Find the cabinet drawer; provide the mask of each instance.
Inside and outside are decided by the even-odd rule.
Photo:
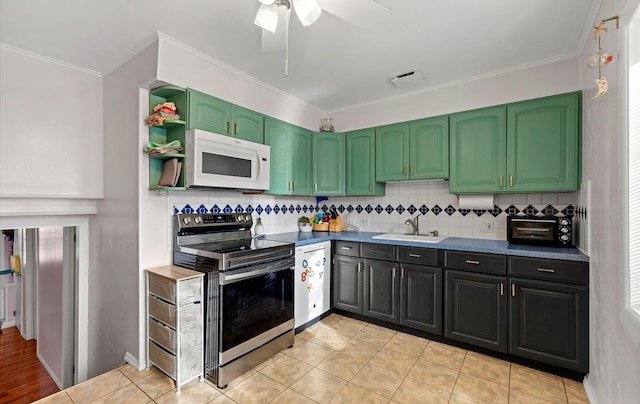
[[[379,259],[386,260],[395,260],[395,248],[393,245],[377,244],[372,244],[363,243],[361,246],[361,256],[367,258]]]
[[[438,254],[437,250],[433,249],[410,247],[406,247],[398,246],[398,261],[404,263],[408,263],[420,265],[433,266],[438,266]]]
[[[148,305],[149,315],[158,320],[174,328],[176,327],[176,306],[170,303],[164,301],[150,294],[148,300]]]
[[[335,241],[335,248],[334,253],[336,254],[349,256],[360,257],[360,242],[339,241]]]
[[[202,373],[202,359],[203,353],[202,344],[198,344],[200,345],[187,347],[183,346],[180,353],[180,376],[181,380],[186,380]],[[164,372],[175,380],[177,376],[177,356],[165,350],[154,342],[150,340],[149,345],[149,360]]]
[[[149,332],[149,338],[165,348],[175,354],[176,353],[177,335],[176,331],[160,322],[152,318],[148,318]]]
[[[445,251],[445,259],[444,266],[448,268],[457,269],[474,272],[501,275],[507,275],[507,263],[506,256],[501,255],[455,251]]]
[[[554,260],[534,258],[518,257],[509,257],[509,275],[526,278],[571,283],[583,285],[588,285],[589,279],[588,263],[581,262]]]
[[[163,299],[172,303],[185,304],[200,300],[201,292],[201,278],[196,278],[180,281],[179,303],[175,300],[177,283],[173,280],[155,274],[149,273],[149,292]]]
[[[159,368],[171,377],[175,379],[177,375],[177,361],[176,356],[163,349],[154,342],[150,340],[149,345],[149,360],[155,364]]]

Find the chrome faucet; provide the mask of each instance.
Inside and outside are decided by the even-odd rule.
[[[416,216],[413,220],[411,219],[407,219],[404,224],[407,225],[411,225],[413,230],[413,235],[418,235],[419,233],[419,216]]]

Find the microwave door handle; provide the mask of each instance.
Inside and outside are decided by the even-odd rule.
[[[240,281],[257,277],[271,273],[278,272],[284,270],[289,270],[293,271],[295,267],[288,264],[284,265],[280,265],[275,267],[269,266],[259,268],[246,272],[236,274],[232,274],[220,273],[220,284],[223,285],[234,283]]]
[[[516,227],[515,230],[520,231],[540,232],[548,232],[553,231],[553,229],[547,228],[530,228]]]

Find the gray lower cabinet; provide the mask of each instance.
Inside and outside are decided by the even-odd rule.
[[[363,279],[363,260],[358,257],[338,255],[334,255],[333,259],[332,274],[332,304],[333,308],[355,313],[360,314],[364,314]],[[341,245],[337,243],[336,247],[340,249]],[[334,248],[335,252],[341,250]]]
[[[444,335],[449,338],[494,350],[506,353],[508,349],[508,319],[507,315],[508,299],[505,293],[507,285],[507,277],[488,275],[452,270],[445,270],[445,289],[445,326]]]
[[[400,288],[400,324],[406,326],[435,334],[441,335],[443,326],[442,303],[442,269],[437,267],[402,263],[400,266],[401,277]]]
[[[399,272],[396,262],[365,259],[364,262],[365,273],[364,280],[365,289],[364,298],[364,314],[369,317],[394,323],[398,323],[400,315],[399,292],[399,284],[396,272]]]
[[[203,283],[203,273],[197,272],[174,266],[165,266],[146,270],[147,274],[147,330],[148,340],[147,367],[153,364],[176,382],[176,392],[179,393],[181,386],[197,377],[204,378],[203,307],[202,301]]]
[[[509,273],[520,277],[510,277],[509,330],[509,352],[516,355],[583,372],[588,372],[588,285],[588,264],[581,263],[527,258],[511,257]]]

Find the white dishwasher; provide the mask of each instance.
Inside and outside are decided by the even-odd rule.
[[[330,264],[331,250],[331,241],[318,243],[296,247],[295,262],[295,275],[294,306],[295,328],[299,327],[320,316],[324,313],[330,310],[330,278],[331,268]]]

